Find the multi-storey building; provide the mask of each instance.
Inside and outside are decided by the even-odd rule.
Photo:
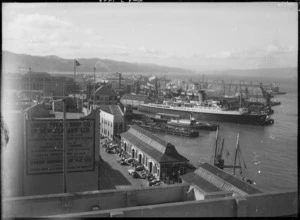
[[[118,105],[104,105],[100,106],[100,134],[104,136],[108,137],[112,140],[115,137],[119,138],[120,134],[124,132],[125,131],[125,127],[124,114]]]
[[[112,90],[105,85],[103,85],[97,89],[92,95],[91,100],[92,98],[92,103],[95,105],[116,105],[117,103],[117,94]]]

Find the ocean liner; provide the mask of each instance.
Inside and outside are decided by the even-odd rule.
[[[197,120],[214,121],[223,122],[227,122],[243,124],[260,125],[269,125],[274,123],[274,121],[267,112],[252,112],[245,108],[240,108],[236,110],[228,110],[224,107],[216,105],[191,105],[190,103],[187,105],[183,104],[179,105],[171,104],[173,105],[164,104],[160,104],[150,103],[148,104],[140,104],[138,108],[140,112],[143,112],[152,114],[163,113],[172,114],[176,114],[181,116],[181,118],[187,118],[187,119],[191,117],[191,115]]]

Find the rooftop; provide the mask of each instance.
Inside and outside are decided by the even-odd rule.
[[[124,94],[126,95],[122,96],[121,100],[129,100],[144,101],[149,100],[149,99],[147,95],[142,95],[138,94],[140,95],[128,94]]]
[[[116,116],[120,116],[124,115],[122,111],[119,106],[120,105],[100,105],[99,107],[101,111],[104,111],[108,113]]]
[[[195,177],[193,176],[195,175],[208,181],[213,184],[217,187],[223,190],[228,191],[232,190],[233,191],[237,192],[242,195],[247,195],[259,193],[263,193],[261,191],[250,184],[237,177],[226,172],[208,163],[204,163],[200,165],[198,169],[194,171],[192,177],[187,174],[182,176],[183,180],[185,177],[187,180],[194,181],[193,183],[197,185],[199,184],[199,187],[203,186],[202,180]]]
[[[189,160],[188,159],[179,154],[176,149],[174,145],[161,139],[157,136],[146,130],[136,125],[132,125],[128,131],[124,133],[121,134],[121,137],[125,138],[136,146],[138,146],[139,149],[147,154],[151,157],[159,162],[186,162]]]
[[[216,186],[200,176],[193,172],[189,173],[188,173],[182,176],[181,175],[181,179],[185,181],[185,182],[189,184],[193,184],[195,185],[206,192],[221,192],[222,190]]]
[[[102,86],[98,88],[95,92],[95,94],[99,95],[110,96],[117,96],[114,91],[107,87],[108,86],[103,85]]]

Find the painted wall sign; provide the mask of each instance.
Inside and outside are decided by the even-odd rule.
[[[26,123],[26,164],[27,175],[40,174],[60,173],[63,172],[63,120],[28,120]],[[95,171],[95,124],[94,119],[67,119],[66,123],[67,139],[66,137],[67,157],[67,171],[72,172]]]

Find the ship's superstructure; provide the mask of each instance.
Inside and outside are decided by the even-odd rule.
[[[179,114],[183,118],[189,118],[191,113],[196,120],[202,120],[217,121],[239,123],[243,124],[264,125],[271,124],[274,122],[267,113],[263,112],[250,112],[245,108],[240,108],[237,110],[226,110],[226,108],[215,105],[208,106],[202,105],[193,105],[188,107],[184,105],[165,105],[150,103],[152,104],[141,104],[139,107],[139,111],[146,112],[154,114],[158,113]]]

